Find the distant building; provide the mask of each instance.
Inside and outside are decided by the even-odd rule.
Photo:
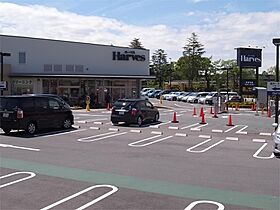
[[[134,49],[126,47],[120,47],[109,45],[100,45],[96,44],[55,40],[36,38],[5,35],[0,35],[0,51],[11,53],[11,57],[4,57],[4,81],[8,81],[8,88],[3,95],[12,94],[39,93],[50,93],[68,97],[69,101],[74,105],[78,102],[81,97],[85,95],[90,95],[95,96],[95,100],[100,103],[104,101],[105,93],[108,91],[111,95],[113,101],[119,98],[130,97],[138,97],[141,87],[141,81],[145,79],[151,79],[155,77],[149,75],[149,50],[143,49]]]

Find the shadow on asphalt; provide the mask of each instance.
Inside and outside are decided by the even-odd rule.
[[[36,134],[32,135],[31,135],[27,133],[23,130],[15,131],[17,130],[12,130],[9,134],[5,134],[5,133],[0,134],[0,136],[8,136],[22,138],[34,138],[49,135],[58,134],[67,132],[75,130],[78,130],[75,128],[71,128],[69,129],[43,129],[39,130]]]

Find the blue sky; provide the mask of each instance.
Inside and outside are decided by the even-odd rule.
[[[139,38],[143,45],[150,50],[150,55],[157,49],[162,48],[174,61],[182,55],[182,49],[192,32],[196,32],[206,51],[206,56],[211,56],[215,59],[233,59],[236,55],[234,48],[241,46],[254,46],[263,47],[263,71],[274,64],[275,50],[271,43],[272,37],[280,37],[280,0],[274,0],[161,0],[0,0],[0,33],[15,35],[89,42],[100,44],[112,44],[126,47],[133,38]]]

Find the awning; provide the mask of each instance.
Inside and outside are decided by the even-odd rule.
[[[99,78],[112,79],[153,79],[157,78],[155,76],[145,75],[96,75],[88,74],[90,75],[84,74],[33,74],[13,73],[8,76],[13,77],[27,77],[52,78],[96,78],[101,79]]]

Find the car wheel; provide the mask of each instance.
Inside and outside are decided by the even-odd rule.
[[[72,124],[70,119],[68,118],[66,118],[63,122],[63,127],[64,129],[68,129],[71,128]]]
[[[138,116],[137,121],[137,125],[140,127],[143,123],[143,118],[140,116]]]
[[[158,122],[159,118],[159,113],[156,113],[155,117],[154,118],[154,122]]]
[[[11,129],[4,128],[3,130],[5,134],[9,134],[11,130]]]
[[[32,135],[33,134],[37,132],[37,126],[35,122],[30,122],[27,124],[26,131],[27,133]]]

